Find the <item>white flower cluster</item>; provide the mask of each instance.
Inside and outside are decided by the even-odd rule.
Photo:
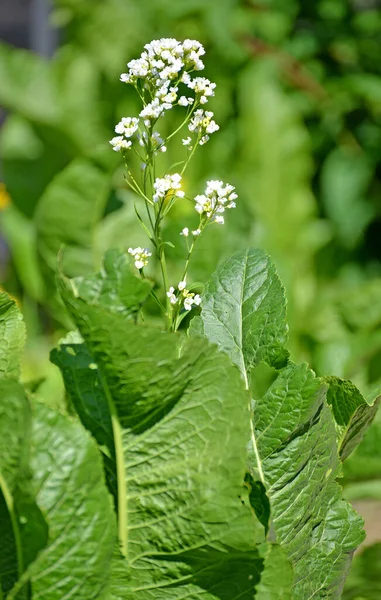
[[[147,100],[147,91],[149,97],[139,115],[147,129],[153,127],[157,119],[176,104],[183,107],[190,107],[195,104],[193,109],[202,104],[206,104],[210,97],[214,96],[216,84],[204,77],[196,77],[192,79],[189,72],[204,70],[204,64],[200,57],[206,54],[202,44],[196,40],[187,39],[182,42],[172,38],[163,38],[146,44],[140,57],[128,63],[128,72],[121,75],[121,81],[133,85],[138,89],[140,96]],[[209,135],[220,128],[212,119],[213,113],[197,109],[188,126],[190,131],[200,134],[199,143],[203,146],[209,139]],[[119,135],[113,138],[110,143],[115,151],[129,150],[132,144],[130,139],[138,127],[139,119],[126,117],[117,125],[115,130]],[[180,83],[194,92],[195,96],[178,95]],[[166,149],[163,141],[158,149],[164,153]],[[190,137],[183,140],[184,145],[189,145],[191,141]]]
[[[125,117],[115,126],[115,132],[120,134],[112,139],[109,143],[113,146],[113,150],[119,152],[124,149],[127,150],[131,148],[132,143],[130,139],[135,133],[137,131],[139,124],[139,119],[131,117]]]
[[[181,81],[190,89],[194,90],[195,94],[199,95],[199,100],[201,104],[206,104],[209,97],[214,96],[214,91],[217,85],[208,79],[203,77],[197,77],[192,80],[188,73],[186,71],[182,77]]]
[[[128,252],[133,258],[135,263],[135,267],[140,270],[141,269],[148,265],[148,258],[153,255],[152,254],[147,248],[140,248],[142,247],[133,248],[129,247],[131,248],[128,248]]]
[[[208,219],[219,224],[224,224],[224,218],[222,215],[227,208],[236,208],[235,200],[239,197],[234,193],[235,187],[218,180],[209,180],[203,195],[196,195],[195,200],[196,204],[195,209],[202,216],[204,216]]]
[[[209,135],[220,129],[219,127],[213,119],[214,113],[210,111],[204,111],[203,109],[199,109],[195,111],[195,112],[188,126],[188,128],[191,132],[195,132],[201,136],[200,145],[204,144],[210,139]],[[183,144],[186,145],[189,143],[187,139],[182,140]]]
[[[176,173],[172,175],[166,175],[162,178],[156,178],[154,184],[154,188],[155,192],[153,196],[153,202],[157,203],[159,200],[164,198],[168,195],[176,196],[180,198],[183,198],[185,194],[181,189],[181,174]]]
[[[195,98],[183,96],[178,97],[178,83],[183,83],[190,89],[194,91],[200,103],[205,104],[210,96],[213,96],[216,85],[205,78],[197,77],[192,80],[188,71],[199,71],[204,69],[204,64],[200,57],[206,54],[202,44],[196,40],[187,39],[182,42],[172,38],[164,38],[155,40],[144,46],[144,50],[139,58],[128,62],[129,71],[121,75],[121,81],[137,86],[140,79],[144,88],[149,90],[152,100],[141,111],[140,116],[148,127],[166,111],[172,108],[175,103],[185,107],[193,105]]]
[[[121,80],[126,83],[135,84],[139,78],[145,79],[148,84],[158,88],[175,79],[183,68],[190,70],[204,70],[204,65],[200,57],[206,53],[201,43],[195,40],[187,39],[182,43],[175,39],[171,38],[163,38],[158,40],[154,40],[144,46],[145,50],[138,59],[133,60],[128,63],[129,71],[121,75]]]
[[[190,311],[193,305],[199,306],[201,303],[201,296],[188,291],[186,288],[186,280],[179,282],[178,287],[178,292],[176,292],[174,287],[170,287],[167,293],[167,297],[169,298],[171,304],[175,305],[179,302],[183,304],[185,310]]]

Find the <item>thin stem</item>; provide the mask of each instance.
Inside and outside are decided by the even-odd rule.
[[[183,175],[190,161],[193,156],[198,145],[198,141],[197,139],[182,169],[181,174],[182,175]]]

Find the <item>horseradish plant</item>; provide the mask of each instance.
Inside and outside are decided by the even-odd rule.
[[[354,550],[363,539],[362,521],[343,497],[338,482],[342,462],[357,444],[374,415],[379,400],[366,401],[352,383],[333,377],[318,379],[306,364],[293,364],[285,347],[287,335],[285,294],[271,259],[261,250],[239,252],[221,264],[201,294],[189,281],[188,268],[198,239],[213,227],[220,227],[237,198],[232,184],[209,180],[201,194],[189,199],[182,178],[194,154],[218,128],[212,112],[203,108],[214,94],[216,85],[195,73],[203,69],[203,47],[198,41],[165,39],[149,43],[139,59],[131,61],[121,81],[135,87],[143,106],[138,117],[123,117],[110,144],[125,160],[129,185],[138,194],[136,213],[147,241],[127,252],[108,251],[99,274],[69,280],[60,274],[57,285],[75,327],[51,354],[52,361],[61,368],[71,408],[69,417],[38,402],[29,385],[25,390],[18,382],[25,327],[16,304],[4,293],[0,297],[0,446],[2,548],[0,554],[0,597],[9,599],[216,600],[298,600],[339,598]],[[174,281],[167,269],[163,221],[176,203],[191,202],[199,218],[196,228],[185,222],[179,241],[188,247],[180,281]],[[184,160],[168,172],[160,171],[160,155],[176,136],[182,137]],[[166,331],[146,325],[145,306],[155,300],[162,312]],[[170,110],[184,111],[181,124],[165,137],[158,128]],[[160,263],[162,285],[147,276],[150,260]],[[185,315],[193,315],[188,333],[179,327]]]

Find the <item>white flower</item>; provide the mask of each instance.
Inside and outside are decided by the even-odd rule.
[[[191,310],[193,302],[193,298],[189,297],[186,297],[184,300],[184,307],[187,311]]]
[[[198,229],[192,231],[192,235],[196,237],[200,235],[201,233],[201,229],[198,228]]]
[[[189,136],[186,138],[182,139],[182,144],[185,146],[189,145],[191,141],[191,137]]]
[[[147,259],[153,254],[146,248],[140,248],[142,247],[133,248],[129,247],[131,248],[128,248],[128,252],[133,258],[135,263],[135,267],[140,270],[141,269],[148,265],[148,261]]]
[[[131,141],[127,140],[122,136],[116,136],[110,140],[110,144],[113,146],[113,150],[117,152],[130,149],[131,145],[132,145]]]
[[[195,305],[196,304],[198,307],[201,303],[201,296],[198,294],[196,294],[193,299]]]
[[[123,135],[127,138],[131,138],[138,128],[139,123],[139,119],[132,117],[123,117],[121,121],[116,125],[115,130],[116,133]]]
[[[176,292],[175,291],[174,287],[171,286],[166,294],[169,299],[171,304],[176,304],[177,302],[177,298],[174,292]]]
[[[214,113],[210,111],[204,111],[203,109],[199,109],[195,111],[195,112],[187,128],[192,132],[197,132],[201,137],[200,144],[203,145],[209,140],[209,136],[205,134],[211,134],[220,129],[219,127],[213,119]]]
[[[186,226],[181,232],[180,235],[182,235],[186,237],[190,236],[189,235],[189,230]]]
[[[154,120],[159,118],[165,109],[163,103],[162,105],[157,97],[151,103],[147,104],[144,108],[140,113],[139,116],[144,119],[146,125],[150,125],[150,120]]]
[[[186,280],[182,280],[184,281],[180,281],[178,285],[178,289],[181,291],[183,291],[186,287]]]
[[[194,90],[196,94],[200,96],[199,100],[201,104],[206,104],[209,97],[214,96],[214,91],[217,85],[208,79],[203,77],[197,77],[192,80],[190,77],[185,79],[184,83],[186,84],[188,88]]]
[[[181,188],[181,175],[176,173],[172,175],[166,175],[162,178],[156,178],[154,185],[155,192],[153,196],[153,200],[155,203],[164,198],[168,195],[176,196],[181,198],[185,195]]]
[[[237,195],[234,191],[234,186],[227,184],[225,185],[221,180],[209,180],[207,184],[204,194],[198,195],[194,198],[195,202],[195,210],[202,216],[219,224],[224,224],[224,217],[220,215],[228,208],[235,208],[236,205],[234,201],[237,197]]]

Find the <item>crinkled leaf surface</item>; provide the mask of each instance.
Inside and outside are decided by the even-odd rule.
[[[207,338],[228,354],[233,363],[238,366],[246,383],[251,368],[263,361],[275,366],[281,366],[287,358],[288,354],[284,347],[287,338],[286,305],[284,290],[271,260],[265,252],[256,248],[234,254],[220,265],[207,283],[203,297],[201,318],[203,327],[198,319],[193,326],[195,334],[199,334],[203,328]]]
[[[30,581],[33,600],[43,599],[60,600],[64,598],[101,600],[108,598],[108,593],[112,554],[116,541],[116,527],[112,501],[105,484],[101,460],[95,443],[81,425],[45,406],[36,403],[33,413],[31,465],[36,493],[36,500],[49,527],[49,537],[46,545],[26,571],[19,582]],[[15,586],[9,598],[18,598],[19,585]]]
[[[270,504],[270,534],[275,534],[277,542],[286,549],[295,571],[293,598],[301,600],[312,597],[321,598],[338,598],[350,563],[351,554],[363,538],[361,520],[346,502],[341,500],[341,489],[335,481],[340,472],[334,420],[325,399],[326,389],[306,366],[289,364],[281,370],[266,392],[253,400],[251,439],[249,453],[249,462],[252,479],[262,481]],[[254,325],[264,313],[268,318],[259,320],[264,326],[248,328],[248,336],[244,334],[248,323],[246,286],[240,286],[244,293],[239,294],[236,272],[244,273],[240,281],[249,280],[251,290],[268,289],[263,283],[263,269],[258,268],[254,259],[252,270],[246,256],[238,253],[219,268],[208,286],[201,313],[202,327],[197,323],[198,334],[203,331],[206,337],[220,346],[241,369],[248,389],[251,384],[251,367],[255,365],[255,356],[273,365],[270,349],[282,347],[285,333],[283,291],[279,283],[264,299],[253,306],[253,311],[259,307],[259,315],[250,317]],[[277,314],[283,325],[277,347]],[[269,259],[256,251],[250,251],[257,259],[262,255],[262,264],[269,264]],[[266,307],[266,299],[269,304],[265,312],[261,313],[262,307]],[[272,330],[271,314],[276,325]],[[258,515],[256,502],[251,501]],[[262,517],[267,514],[264,506]],[[238,266],[239,256],[242,264]],[[256,491],[252,488],[250,496]]]
[[[25,560],[22,539],[22,531],[18,502],[20,482],[26,481],[28,476],[27,466],[29,433],[30,427],[30,409],[22,387],[14,381],[4,379],[0,380],[0,527],[2,539],[0,551],[0,597],[9,592],[25,568]],[[20,593],[19,598],[25,598],[26,591],[25,586]]]
[[[247,489],[243,484],[246,467],[247,443],[250,433],[248,406],[249,398],[239,374],[225,355],[201,338],[185,340],[180,336],[134,325],[127,314],[107,306],[104,298],[97,304],[94,296],[85,295],[91,302],[81,296],[82,279],[62,286],[61,292],[72,318],[77,325],[97,368],[112,423],[116,462],[117,498],[120,541],[125,558],[113,561],[118,584],[114,584],[113,598],[176,599],[196,597],[205,600],[253,599],[265,561],[256,544],[264,539],[264,530],[249,506]],[[70,380],[66,377],[67,389],[73,389]]]
[[[84,277],[77,277],[75,281],[75,293],[91,304],[103,305],[108,310],[115,312],[121,312],[127,315],[132,315],[137,312],[149,295],[152,286],[150,282],[139,277],[133,273],[126,253],[114,249],[106,251],[101,271],[98,273]]]
[[[342,460],[346,459],[361,441],[368,428],[371,424],[377,411],[381,398],[381,392],[373,395],[369,402],[365,399],[357,388],[352,382],[332,376],[323,378],[328,385],[327,400],[332,407],[337,429],[340,455]]]
[[[277,378],[263,397],[255,401],[254,416],[254,431],[256,446],[252,448],[250,463],[255,473],[259,471],[270,500],[272,523],[278,543],[286,548],[294,566],[295,576],[294,599],[303,600],[311,597],[322,598],[339,598],[344,580],[348,570],[352,553],[363,539],[362,520],[341,497],[341,487],[334,481],[340,473],[335,427],[330,410],[325,401],[326,388],[305,365],[290,365],[280,371]]]
[[[15,302],[5,292],[0,292],[0,376],[6,376],[12,378],[18,378],[20,371],[20,365],[25,339],[25,327],[22,316]]]

